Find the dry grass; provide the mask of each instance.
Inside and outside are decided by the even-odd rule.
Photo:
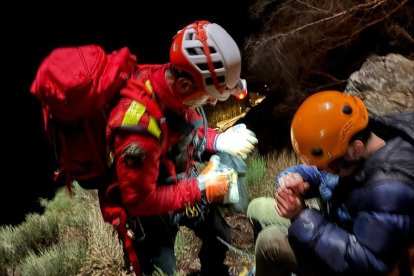
[[[124,263],[122,247],[118,240],[117,235],[113,228],[110,224],[103,222],[98,204],[93,204],[87,220],[89,226],[86,233],[88,242],[88,253],[83,266],[80,270],[79,275],[97,276],[100,275],[128,275],[124,269]],[[96,199],[96,195],[90,198]]]
[[[270,154],[264,157],[264,162],[265,166],[264,170],[264,174],[261,180],[249,185],[249,191],[251,199],[264,196],[274,197],[274,186],[276,175],[282,171],[285,168],[299,163],[299,161],[295,154],[289,151],[283,151],[279,153],[275,152]]]
[[[62,274],[77,269],[77,275],[132,275],[125,270],[122,248],[111,225],[103,221],[101,216],[96,192],[75,188],[73,198],[68,198],[64,192],[58,193],[53,201],[44,202],[46,211],[43,216],[28,216],[28,220],[20,226],[0,228],[0,235],[4,240],[0,249],[0,260],[4,259],[0,271],[6,275],[20,275],[18,271],[37,271],[35,275],[54,275],[58,272]],[[250,267],[254,265],[254,250],[253,231],[249,221],[244,214],[236,214],[224,206],[221,210],[225,219],[231,227],[233,247],[228,252],[225,262],[230,268],[231,275],[238,275],[244,267]],[[253,198],[261,196],[273,196],[274,177],[284,168],[297,163],[297,159],[288,151],[263,157],[255,154],[248,159],[249,181],[249,197]],[[185,275],[191,272],[199,271],[200,265],[197,254],[202,243],[189,228],[181,227],[176,240],[175,249],[177,260],[177,275]],[[42,241],[44,236],[49,236],[48,240],[53,242],[49,244]],[[20,266],[18,261],[12,261],[25,259]],[[41,248],[41,255],[35,252]],[[37,246],[39,242],[43,247]]]

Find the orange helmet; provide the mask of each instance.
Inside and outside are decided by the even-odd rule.
[[[217,24],[206,21],[197,21],[182,29],[175,35],[170,50],[170,61],[172,65],[178,69],[189,73],[193,78],[197,89],[205,91],[211,96],[221,101],[225,100],[232,94],[232,90],[238,85],[241,71],[241,57],[239,49],[236,43],[226,31],[222,27]]]
[[[336,159],[344,155],[346,151],[352,136],[365,128],[368,123],[368,113],[364,104],[360,98],[353,96],[344,94],[338,91],[323,91],[312,95],[305,100],[298,109],[294,116],[291,127],[291,139],[294,150],[301,158],[304,163],[316,166],[321,169],[327,169],[329,164]]]

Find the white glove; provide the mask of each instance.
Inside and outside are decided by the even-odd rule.
[[[246,159],[248,154],[253,151],[254,148],[258,141],[254,133],[246,128],[246,124],[239,124],[234,126],[233,126],[228,129],[224,132],[218,135],[215,146],[216,150],[222,152],[226,152],[230,154],[241,158]]]

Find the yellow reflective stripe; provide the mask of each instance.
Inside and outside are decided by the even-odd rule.
[[[161,131],[158,125],[156,120],[151,116],[149,116],[149,120],[148,129],[149,133],[150,133],[159,139],[160,137]]]
[[[142,116],[145,112],[146,108],[146,106],[136,101],[132,101],[125,114],[122,121],[121,126],[137,126]],[[159,139],[161,134],[161,130],[155,118],[154,117],[149,115],[149,121],[147,129],[149,133]]]
[[[145,87],[148,93],[149,92],[151,95],[153,92],[153,90],[150,80],[147,80],[145,83]]]
[[[142,104],[136,101],[132,101],[122,120],[122,126],[136,126],[144,113],[146,109],[146,107]]]

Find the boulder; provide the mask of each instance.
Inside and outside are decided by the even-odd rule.
[[[414,61],[397,54],[389,54],[385,56],[371,56],[361,67],[361,69],[351,74],[344,92],[362,98],[366,105],[370,114],[381,115],[396,113],[404,111],[414,111]]]

